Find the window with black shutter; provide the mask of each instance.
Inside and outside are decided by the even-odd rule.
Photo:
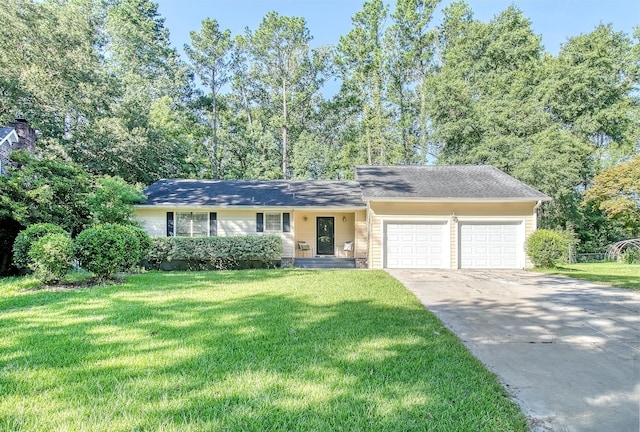
[[[210,223],[209,234],[211,236],[217,236],[217,213],[215,212],[210,212],[209,215],[209,225]]]
[[[166,215],[166,233],[167,237],[170,237],[174,236],[174,212],[167,212]]]
[[[264,213],[256,213],[256,232],[264,232]]]
[[[283,232],[289,232],[291,231],[290,220],[290,213],[284,213],[282,214],[283,228]]]

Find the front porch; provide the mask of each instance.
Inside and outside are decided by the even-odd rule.
[[[366,218],[364,210],[347,211],[343,210],[324,210],[320,211],[300,210],[295,210],[292,215],[293,221],[293,245],[292,258],[336,258],[349,259],[366,258],[367,254],[366,235]]]

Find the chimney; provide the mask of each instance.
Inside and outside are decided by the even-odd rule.
[[[9,126],[15,129],[19,139],[18,143],[13,146],[13,150],[26,149],[31,155],[35,155],[35,151],[36,131],[32,128],[31,128],[27,120],[19,118],[16,118],[14,122],[10,122]]]

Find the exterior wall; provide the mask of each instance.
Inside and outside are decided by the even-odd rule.
[[[523,222],[525,240],[535,229],[534,209],[537,202],[431,202],[373,202],[369,204],[369,268],[380,269],[384,266],[383,235],[383,224],[385,220],[444,221],[449,221],[451,245],[451,268],[459,268],[458,256],[459,232],[459,224],[466,222],[498,221],[511,222]],[[533,264],[526,258],[526,266],[529,267]]]
[[[309,244],[312,250],[311,254],[307,253],[307,257],[314,255],[317,247],[316,242],[316,217],[334,217],[335,241],[335,247],[334,252],[336,257],[342,258],[347,257],[344,251],[344,243],[350,241],[354,241],[354,249],[350,257],[362,258],[366,258],[366,234],[365,209],[356,211],[316,211],[298,210],[294,211],[293,224],[295,227],[295,242],[303,241]],[[298,257],[302,257],[302,253],[298,253]]]
[[[155,236],[166,237],[166,212],[173,212],[189,211],[200,212],[217,212],[217,220],[218,236],[264,235],[279,235],[283,241],[283,252],[282,257],[289,258],[294,257],[294,239],[295,225],[293,222],[293,212],[289,210],[274,209],[272,210],[267,209],[233,210],[229,209],[209,208],[143,208],[139,207],[134,210],[134,217],[142,224],[142,228],[151,236]],[[275,212],[288,212],[292,214],[292,223],[290,232],[272,232],[266,231],[260,233],[256,232],[256,213],[261,212],[265,213],[270,211]]]

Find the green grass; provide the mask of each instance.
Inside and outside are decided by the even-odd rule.
[[[125,284],[67,291],[25,290],[36,283],[27,278],[0,279],[0,430],[51,431],[213,431],[217,430],[374,431],[432,430],[437,431],[526,431],[526,419],[493,376],[463,346],[448,330],[396,281],[383,272],[357,271],[255,271],[168,273],[153,272],[127,277]]]
[[[534,270],[552,274],[559,274],[579,279],[593,281],[593,282],[635,290],[640,290],[640,265],[634,265],[615,262],[606,262],[602,263],[591,263],[565,264],[556,268],[537,268]]]

